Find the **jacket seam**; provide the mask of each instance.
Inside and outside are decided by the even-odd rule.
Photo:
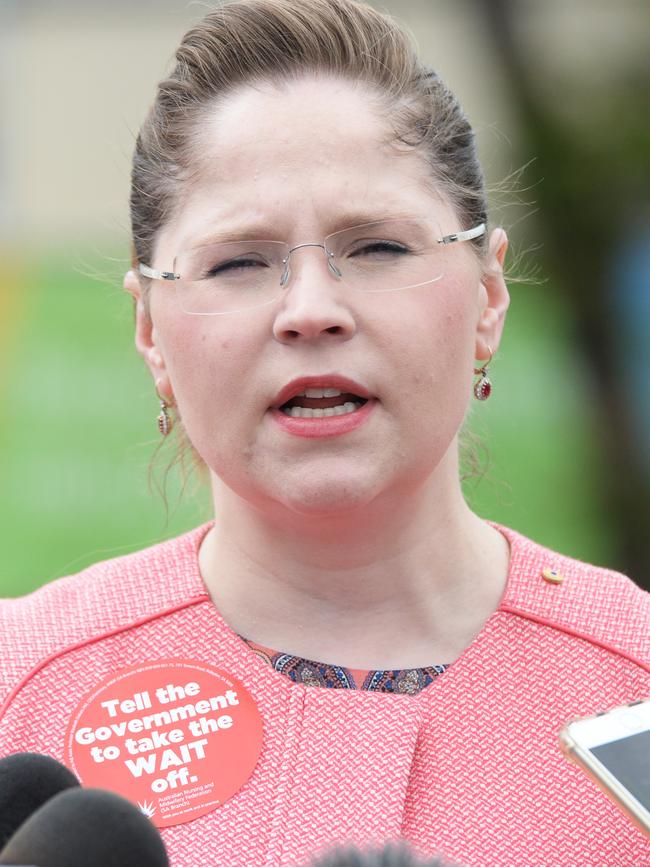
[[[583,632],[573,627],[556,622],[541,615],[534,614],[507,604],[501,604],[499,610],[531,621],[582,640],[599,647],[636,665],[646,672],[650,674],[650,662],[646,662],[629,652],[606,641]]]
[[[283,856],[286,844],[286,836],[287,818],[291,801],[293,797],[293,788],[297,767],[296,756],[300,755],[300,741],[304,724],[305,692],[305,687],[288,693],[289,711],[287,717],[285,752],[281,765],[273,813],[270,824],[269,845],[264,867],[277,867],[284,863]]]
[[[18,694],[36,674],[52,662],[65,655],[85,647],[139,627],[145,624],[165,617],[187,608],[209,601],[209,597],[206,593],[198,597],[194,597],[177,604],[123,625],[65,646],[47,655],[22,676],[0,707],[0,721]]]

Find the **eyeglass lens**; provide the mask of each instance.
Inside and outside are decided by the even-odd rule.
[[[432,283],[444,276],[444,264],[448,255],[446,245],[438,243],[441,233],[437,222],[429,220],[392,220],[361,225],[338,231],[326,237],[322,245],[298,245],[295,249],[280,241],[233,241],[204,245],[179,256],[174,267],[181,277],[175,286],[185,312],[200,314],[214,314],[249,309],[272,302],[283,293],[283,274],[289,286],[300,264],[300,256],[323,256],[324,276],[336,280],[335,269],[327,269],[328,257],[333,261],[344,285],[356,291],[371,292],[394,291]]]

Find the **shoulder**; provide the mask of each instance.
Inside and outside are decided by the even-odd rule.
[[[98,636],[128,628],[138,622],[205,596],[206,592],[198,568],[198,547],[207,529],[207,524],[181,536],[135,553],[97,563],[76,574],[55,580],[27,596],[0,600],[0,687],[9,685],[50,655]]]
[[[553,551],[508,528],[495,525],[509,541],[511,552],[509,580],[499,609],[524,616],[548,626],[604,646],[645,666],[650,666],[650,595],[622,573],[589,564]],[[555,576],[557,583],[547,580]]]

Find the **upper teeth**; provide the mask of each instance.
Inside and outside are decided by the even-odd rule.
[[[295,397],[320,398],[326,398],[339,396],[343,393],[337,389],[331,388],[310,388],[299,394]]]

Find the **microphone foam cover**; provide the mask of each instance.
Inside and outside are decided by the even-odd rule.
[[[147,867],[170,867],[161,836],[148,818],[131,802],[116,794],[102,789],[85,789],[79,788],[61,792],[44,805],[23,824],[0,853],[0,864],[21,864],[42,867]]]
[[[11,836],[32,813],[57,794],[72,787],[78,787],[80,783],[71,771],[50,756],[34,753],[15,753],[0,760],[0,851]]]

